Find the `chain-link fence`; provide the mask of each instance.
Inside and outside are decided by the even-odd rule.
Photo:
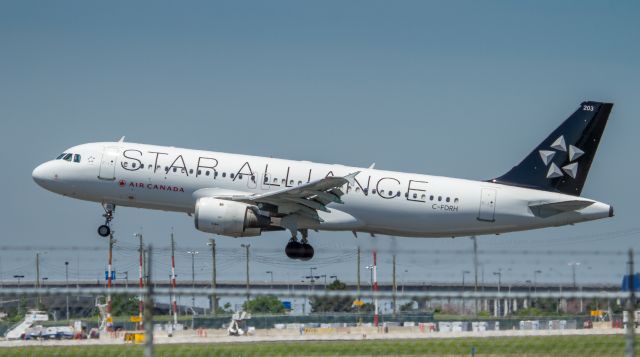
[[[621,286],[537,287],[512,285],[508,290],[500,285],[457,289],[455,284],[417,289],[398,289],[395,285],[388,289],[356,289],[336,279],[323,289],[262,287],[193,287],[157,284],[150,272],[139,283],[128,286],[97,286],[58,284],[12,285],[1,288],[0,355],[66,356],[79,355],[132,356],[137,355],[182,356],[334,356],[338,355],[369,356],[511,355],[606,356],[635,355],[635,335],[638,318],[635,296],[638,281],[633,272],[633,254],[629,252],[627,265],[628,277]],[[147,247],[144,271],[153,272],[152,247]]]

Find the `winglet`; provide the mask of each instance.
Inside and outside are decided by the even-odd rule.
[[[125,136],[122,136],[118,141],[118,143],[123,143],[125,139]]]
[[[361,171],[357,171],[352,173],[351,173],[343,177],[345,179],[350,183],[348,184],[354,184],[355,182],[355,178],[360,172]]]
[[[374,169],[374,168],[376,164],[374,161],[368,168],[369,169]]]

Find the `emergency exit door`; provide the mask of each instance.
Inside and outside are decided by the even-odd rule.
[[[478,220],[491,222],[495,221],[495,214],[496,200],[497,190],[492,188],[481,188],[481,197],[480,202],[479,213],[477,218]]]

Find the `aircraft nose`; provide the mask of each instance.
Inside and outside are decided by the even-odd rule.
[[[52,171],[48,162],[45,162],[34,169],[32,173],[32,177],[35,182],[39,185],[46,188],[46,184],[53,179],[53,175]]]

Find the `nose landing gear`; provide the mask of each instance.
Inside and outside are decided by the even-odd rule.
[[[287,256],[291,259],[298,259],[303,261],[307,261],[313,258],[314,254],[314,250],[312,246],[308,243],[308,233],[306,229],[299,230],[302,234],[302,238],[299,242],[296,236],[294,236],[290,239],[285,248],[285,252]]]
[[[100,226],[99,226],[97,231],[100,236],[102,237],[106,237],[110,235],[111,231],[110,224],[114,217],[113,216],[115,209],[115,205],[113,204],[103,204],[103,209],[104,207],[105,212],[102,217],[105,217],[105,224]]]

